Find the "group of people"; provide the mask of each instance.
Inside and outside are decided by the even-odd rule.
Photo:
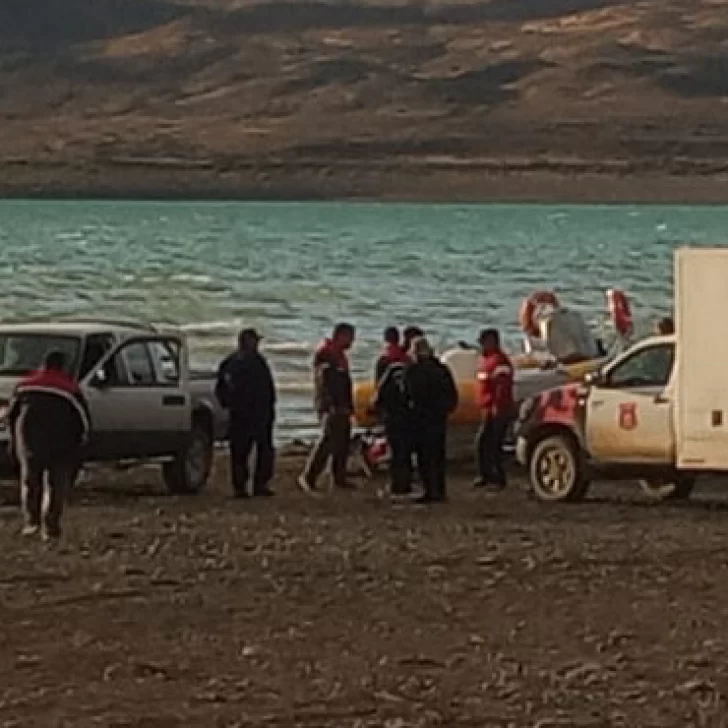
[[[410,326],[401,333],[393,326],[384,332],[384,347],[375,367],[376,393],[372,404],[384,429],[391,452],[390,491],[394,496],[412,495],[413,472],[416,466],[423,488],[419,503],[441,503],[446,497],[446,448],[448,419],[458,406],[458,389],[449,368],[439,360],[421,328]],[[238,349],[220,364],[215,393],[221,405],[229,411],[232,485],[236,497],[248,498],[248,464],[254,446],[257,454],[252,481],[252,496],[269,496],[274,467],[273,427],[275,418],[276,388],[269,365],[259,350],[260,336],[254,329],[244,329],[239,336]],[[330,465],[333,487],[344,489],[353,487],[347,477],[354,399],[353,383],[348,356],[357,334],[354,325],[341,322],[317,349],[313,360],[315,405],[320,424],[320,433],[297,484],[306,493],[317,493],[323,471]],[[480,335],[481,352],[478,370],[479,405],[483,415],[476,445],[477,487],[506,487],[506,477],[502,453],[503,441],[513,413],[513,366],[501,348],[498,330],[486,329]]]
[[[377,384],[374,406],[384,426],[391,453],[390,488],[393,495],[409,495],[412,490],[413,459],[417,466],[425,491],[422,501],[443,501],[446,494],[446,444],[447,420],[458,406],[458,392],[449,369],[439,361],[419,329],[413,328],[405,329],[400,347],[397,329],[390,328],[385,331],[385,347],[376,365],[375,375]],[[476,442],[477,475],[474,486],[503,489],[506,485],[506,474],[503,462],[503,445],[508,427],[514,413],[513,386],[514,371],[511,362],[501,348],[499,332],[495,329],[484,329],[479,336],[480,354],[478,366],[478,405],[481,411],[481,423]]]
[[[393,326],[384,331],[384,347],[376,363],[374,408],[384,428],[390,449],[390,491],[394,496],[411,494],[415,466],[425,490],[418,501],[431,504],[445,500],[447,421],[458,405],[458,391],[449,368],[439,361],[420,327],[409,326],[401,333]],[[19,381],[6,418],[11,435],[12,454],[20,467],[24,535],[40,533],[47,539],[56,539],[61,534],[61,517],[66,496],[80,467],[83,447],[91,431],[88,406],[76,381],[65,372],[66,361],[62,351],[50,351],[40,369]],[[270,485],[274,473],[275,453],[273,439],[277,391],[271,369],[258,347],[262,337],[251,327],[240,332],[237,349],[220,364],[214,394],[230,415],[229,441],[233,492],[238,497],[248,497],[249,459],[255,447],[256,461],[252,479],[252,496],[273,496]],[[297,482],[302,491],[316,493],[323,470],[330,464],[334,487],[351,488],[347,474],[354,400],[348,353],[355,341],[355,326],[341,322],[315,352],[314,363],[315,406],[322,431]],[[502,489],[507,485],[503,459],[503,443],[514,412],[514,366],[501,348],[498,330],[485,328],[479,336],[478,403],[482,417],[475,448],[477,468],[476,487]],[[667,317],[656,322],[656,334],[674,334],[674,321]],[[48,497],[44,499],[44,482],[48,481]]]

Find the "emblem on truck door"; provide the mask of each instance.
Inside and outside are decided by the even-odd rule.
[[[626,430],[634,430],[637,426],[637,403],[623,403],[619,405],[619,428]]]

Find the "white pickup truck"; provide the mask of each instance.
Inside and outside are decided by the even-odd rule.
[[[163,479],[171,493],[196,493],[206,485],[212,466],[215,442],[226,437],[227,417],[214,398],[214,373],[190,373],[186,340],[178,331],[163,331],[135,322],[74,321],[49,323],[0,324],[0,413],[6,409],[14,388],[21,377],[40,366],[47,352],[60,349],[66,356],[68,373],[77,379],[88,402],[92,424],[92,432],[85,454],[85,462],[121,462],[157,460],[161,462]],[[8,447],[10,434],[4,425],[0,431],[0,471],[8,475],[12,468]]]
[[[591,478],[598,473],[614,479],[638,480],[645,491],[656,498],[686,498],[691,494],[697,475],[728,472],[728,291],[728,248],[679,248],[675,254],[675,284],[676,334],[644,339],[580,383],[565,384],[524,401],[516,426],[516,452],[519,462],[527,467],[534,496],[545,501],[577,500],[585,495]]]

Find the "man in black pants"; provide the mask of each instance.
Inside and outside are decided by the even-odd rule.
[[[222,406],[229,411],[230,420],[229,431],[232,483],[235,497],[243,498],[248,496],[247,486],[249,477],[248,464],[252,449],[256,447],[256,462],[253,480],[253,496],[270,496],[274,494],[268,487],[274,471],[275,452],[273,444],[273,430],[275,418],[276,390],[271,371],[267,362],[258,349],[261,336],[253,329],[244,329],[238,337],[238,350],[224,360],[220,366],[215,393]]]
[[[345,489],[353,487],[347,478],[347,464],[351,433],[351,418],[353,411],[353,386],[347,353],[354,343],[356,333],[354,325],[343,322],[336,325],[330,339],[326,339],[318,348],[314,357],[314,376],[315,406],[321,425],[321,434],[310,455],[303,472],[298,479],[298,485],[306,493],[316,493],[318,489],[318,479],[330,462],[334,487]]]
[[[407,369],[404,377],[411,404],[411,427],[418,467],[425,491],[418,502],[423,503],[443,502],[446,498],[446,450],[448,417],[456,409],[458,402],[457,388],[449,368],[438,360],[424,337],[413,340],[411,354],[414,361]]]
[[[66,373],[66,358],[60,350],[47,353],[42,369],[28,375],[18,383],[8,410],[7,421],[11,437],[11,450],[20,465],[21,475],[21,501],[25,520],[23,534],[31,537],[42,528],[42,536],[46,540],[59,538],[61,533],[61,518],[66,498],[82,458],[82,449],[90,431],[90,418],[87,403],[75,380]]]
[[[481,350],[478,365],[478,402],[482,415],[482,420],[476,442],[476,457],[478,472],[474,485],[481,488],[490,486],[500,490],[506,487],[506,474],[503,459],[503,445],[514,410],[513,388],[514,370],[510,360],[501,348],[499,332],[495,329],[486,329],[481,332],[479,339]]]
[[[412,456],[413,452],[412,441],[411,403],[405,382],[406,370],[409,362],[403,361],[395,361],[390,364],[379,380],[376,394],[375,407],[384,426],[387,439],[391,452],[390,471],[390,491],[392,495],[399,496],[411,493],[412,477]]]

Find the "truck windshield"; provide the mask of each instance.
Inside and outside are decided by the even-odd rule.
[[[59,351],[64,354],[66,362],[65,371],[72,375],[76,372],[80,347],[79,339],[69,336],[34,334],[17,334],[0,334],[0,376],[23,376],[41,367],[45,357],[50,351]]]

